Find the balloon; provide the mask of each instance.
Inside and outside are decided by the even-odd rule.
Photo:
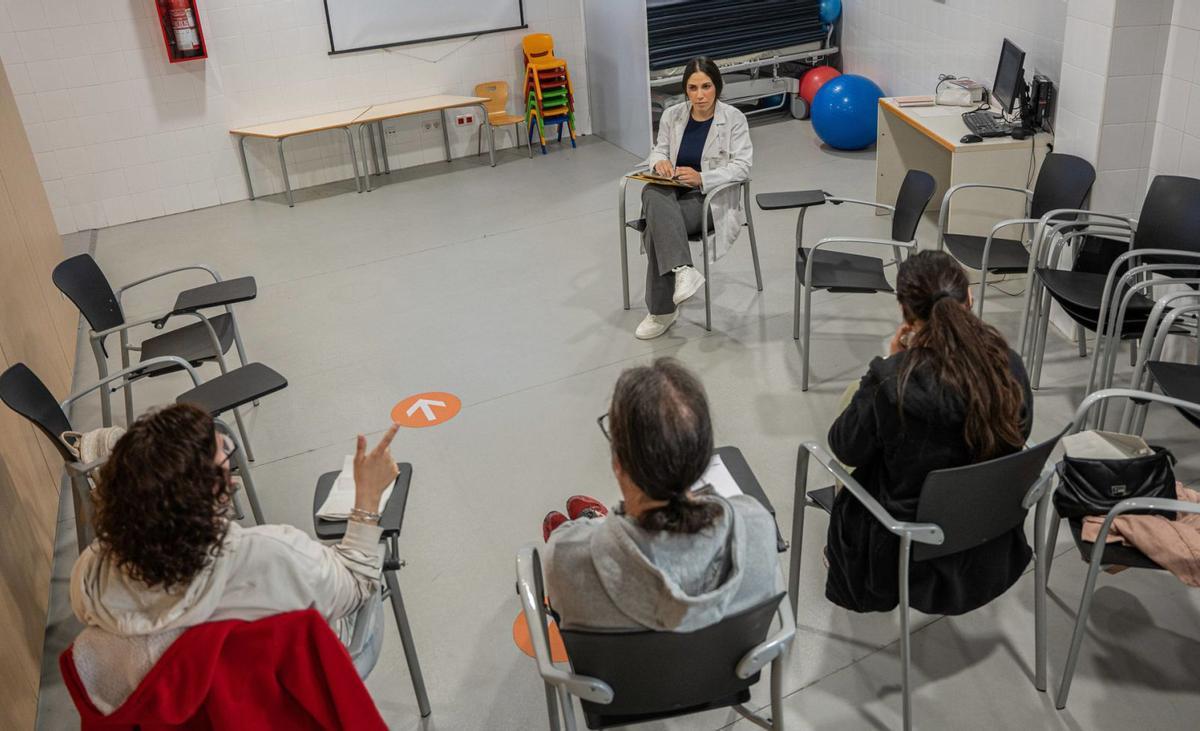
[[[846,73],[825,84],[817,93],[813,101],[811,114],[814,130],[825,143],[834,148],[844,150],[857,150],[865,148],[875,142],[877,134],[877,112],[878,100],[885,95],[879,86],[865,77]]]
[[[820,66],[809,70],[802,78],[800,86],[800,96],[811,105],[818,90],[830,80],[841,75],[840,71],[830,66]]]
[[[819,7],[819,18],[822,23],[828,25],[837,21],[841,13],[841,0],[820,0]]]

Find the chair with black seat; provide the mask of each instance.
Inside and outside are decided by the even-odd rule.
[[[1024,188],[987,183],[966,183],[953,186],[945,193],[939,210],[938,249],[946,248],[952,256],[966,268],[983,272],[975,298],[976,314],[982,317],[988,274],[1025,273],[1030,260],[1025,241],[1037,233],[1035,227],[1046,224],[1042,218],[1053,211],[1064,209],[1081,209],[1095,180],[1095,169],[1087,160],[1068,154],[1050,153],[1044,159],[1033,190]],[[1009,191],[1022,194],[1025,199],[1025,217],[998,221],[985,236],[951,233],[947,229],[951,199],[957,193],[971,189],[985,189]],[[1021,239],[997,238],[1001,230],[1021,226]]]
[[[709,233],[713,227],[711,204],[714,196],[728,189],[740,187],[743,195],[743,206],[755,273],[757,290],[761,292],[763,287],[754,227],[750,204],[750,180],[732,181],[706,191],[702,208],[701,231],[697,237],[689,237],[689,241],[702,243],[705,309],[705,329],[711,331],[711,312],[709,282]],[[630,309],[627,239],[627,229],[632,229],[640,233],[645,230],[646,222],[644,218],[627,220],[626,191],[631,175],[647,172],[643,166],[622,176],[619,185],[619,233],[623,298],[623,306],[626,311]]]
[[[788,586],[795,612],[801,560],[805,507],[816,507],[831,513],[836,490],[832,487],[807,492],[809,459],[813,457],[878,521],[901,540],[898,565],[903,724],[905,731],[911,728],[909,588],[910,563],[926,561],[970,550],[1013,530],[1025,522],[1029,508],[1035,506],[1035,571],[1040,578],[1048,568],[1048,558],[1036,538],[1044,534],[1044,522],[1048,514],[1051,472],[1045,465],[1062,434],[1010,455],[970,465],[933,471],[925,477],[914,522],[897,520],[822,447],[814,442],[803,443],[798,450]],[[1044,591],[1035,596],[1035,685],[1039,691],[1046,689],[1046,597]]]
[[[936,188],[935,178],[923,171],[909,170],[899,190],[895,205],[836,197],[817,190],[758,194],[757,199],[759,207],[765,210],[800,209],[796,231],[796,249],[793,338],[798,340],[803,332],[802,355],[802,390],[808,390],[809,378],[811,327],[811,298],[813,290],[827,290],[831,292],[873,293],[894,291],[884,272],[885,262],[881,258],[827,249],[829,245],[858,244],[890,247],[893,252],[895,265],[900,263],[902,250],[913,250],[917,246],[916,233],[921,218]],[[863,205],[892,214],[891,239],[851,236],[825,237],[807,250],[802,243],[805,210],[826,201],[834,205],[845,203]],[[803,326],[801,326],[801,297],[803,289]]]
[[[383,567],[384,587],[380,597],[390,602],[399,632],[421,717],[429,717],[431,710],[412,634],[396,574],[406,563],[399,558],[398,541],[402,528],[413,471],[411,463],[397,463],[398,473],[387,503],[381,513],[380,525],[385,548]],[[319,517],[317,513],[328,497],[339,474],[335,471],[322,474],[318,479],[313,499],[313,515],[314,533],[318,539],[326,541],[340,540],[346,533],[346,520],[329,520]]]
[[[17,363],[0,374],[0,400],[14,411],[27,419],[43,433],[56,448],[63,459],[70,483],[75,516],[77,540],[80,549],[90,544],[94,535],[92,525],[93,510],[90,479],[94,472],[103,465],[103,459],[85,464],[67,447],[62,438],[64,432],[75,431],[65,412],[74,402],[98,389],[107,388],[110,383],[118,381],[127,375],[124,370],[111,374],[71,395],[60,403],[56,401],[50,391],[36,374],[23,363]],[[234,473],[241,477],[257,524],[263,522],[249,467],[240,449],[234,455]],[[191,364],[173,356],[165,356],[156,360],[143,362],[152,366],[173,366],[188,373],[196,385],[203,383]],[[215,418],[217,429],[234,437],[226,425]],[[243,516],[235,492],[234,505],[239,520]]]
[[[1180,280],[1200,277],[1200,218],[1194,214],[1200,207],[1200,179],[1160,175],[1152,181],[1137,220],[1104,214],[1111,219],[1102,225],[1113,229],[1124,228],[1130,238],[1128,249],[1115,258],[1108,272],[1104,274],[1053,268],[1056,256],[1032,258],[1033,271],[1045,293],[1044,298],[1058,303],[1077,325],[1096,333],[1097,340],[1087,389],[1088,393],[1109,384],[1117,344],[1141,336],[1155,300],[1143,292],[1173,279]],[[1035,389],[1039,386],[1050,307],[1037,306],[1037,322],[1031,322],[1024,343],[1032,362],[1031,384]]]
[[[544,682],[550,729],[576,729],[572,696],[579,696],[587,728],[598,729],[647,722],[730,707],[755,724],[768,729],[783,729],[782,694],[783,665],[796,631],[791,611],[786,611],[783,592],[708,627],[690,632],[560,630],[571,665],[570,671],[555,668],[550,656],[543,577],[538,548],[531,544],[521,548],[517,556],[517,589],[530,633],[539,673]],[[757,716],[743,705],[750,700],[750,691],[766,664],[771,663],[771,718]],[[768,638],[774,616],[779,616],[780,628]]]
[[[1082,558],[1089,564],[1076,618],[1069,651],[1056,701],[1057,709],[1065,708],[1083,639],[1087,629],[1087,621],[1099,572],[1103,567],[1116,566],[1157,570],[1165,569],[1136,548],[1106,542],[1114,519],[1125,513],[1181,513],[1200,514],[1200,504],[1163,498],[1129,498],[1118,503],[1107,513],[1094,543],[1085,542],[1082,537],[1082,518],[1068,520],[1070,531]],[[1200,423],[1200,401],[1190,401],[1148,392],[1129,389],[1106,389],[1087,395],[1074,414],[1072,432],[1079,432],[1085,428],[1089,411],[1103,403],[1116,399],[1129,399],[1137,403],[1157,403],[1173,407],[1186,414],[1193,423]],[[1039,580],[1038,595],[1044,597],[1052,557],[1061,520],[1055,511],[1046,538],[1047,565]]]
[[[122,370],[131,368],[130,352],[139,352],[139,362],[145,362],[164,356],[176,356],[196,367],[206,362],[216,362],[223,374],[229,371],[223,355],[236,345],[241,365],[247,365],[248,361],[232,308],[233,304],[254,299],[258,293],[253,276],[223,280],[216,270],[204,265],[192,265],[176,268],[148,276],[114,289],[92,256],[85,253],[64,260],[55,267],[52,277],[54,283],[76,306],[90,325],[88,335],[100,378],[108,376],[106,339],[110,334],[119,336]],[[206,272],[214,282],[179,292],[171,308],[129,321],[124,314],[121,299],[128,290],[173,274],[194,270]],[[176,365],[144,367],[131,370],[123,385],[127,424],[133,420],[132,382],[143,377],[154,377],[181,370]],[[129,330],[149,323],[159,330],[173,317],[189,317],[197,321],[130,345]],[[109,388],[100,392],[103,425],[113,424]],[[250,461],[254,459],[240,413],[234,413]],[[222,307],[225,312],[209,317],[201,311]]]
[[[1161,360],[1170,335],[1184,334],[1195,337],[1200,331],[1200,295],[1189,289],[1167,293],[1158,298],[1148,318],[1140,341],[1128,388],[1151,391],[1156,381],[1161,391],[1166,395],[1190,402],[1200,402],[1200,365]],[[1130,400],[1123,410],[1119,430],[1123,433],[1140,435],[1143,431],[1149,404]],[[1182,417],[1200,428],[1200,420],[1189,411],[1181,410]]]

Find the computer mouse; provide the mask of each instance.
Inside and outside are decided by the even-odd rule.
[[[978,135],[970,133],[963,136],[960,140],[960,142],[966,144],[982,142],[983,138]]]
[[[1014,140],[1022,140],[1026,139],[1030,137],[1030,133],[1028,130],[1021,128],[1017,128],[1012,131],[1011,136]]]

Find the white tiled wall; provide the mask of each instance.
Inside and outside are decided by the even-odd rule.
[[[1177,174],[1200,178],[1200,0],[1175,0],[1171,24],[1162,89],[1154,125],[1154,143],[1149,165],[1151,174]]]
[[[1066,0],[843,0],[843,47],[846,71],[871,77],[889,95],[932,94],[940,72],[970,77],[992,86],[1003,38],[1009,38],[1027,53],[1025,66],[1028,79],[1035,71],[1057,81],[1062,58]]]
[[[578,130],[589,132],[580,0],[523,0],[529,29],[331,57],[322,0],[197,0],[209,50],[209,59],[169,65],[151,0],[0,0],[0,51],[61,232],[112,225],[246,198],[235,145],[226,131],[233,127],[435,93],[468,94],[477,82],[502,79],[519,88],[521,69],[520,38],[527,32],[549,32],[555,36],[557,53],[569,62],[577,95]],[[293,188],[351,177],[344,132],[328,132],[289,140],[287,150]],[[388,140],[393,168],[442,159],[442,131],[422,127],[435,116],[392,123]],[[248,143],[256,194],[282,190],[274,145]],[[454,155],[475,154],[474,128],[451,128]],[[498,143],[508,147],[512,136],[497,131]]]

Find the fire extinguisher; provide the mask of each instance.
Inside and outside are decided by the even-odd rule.
[[[176,57],[189,57],[199,55],[201,51],[198,33],[191,0],[166,0],[165,4],[167,24],[170,28],[174,39]]]

